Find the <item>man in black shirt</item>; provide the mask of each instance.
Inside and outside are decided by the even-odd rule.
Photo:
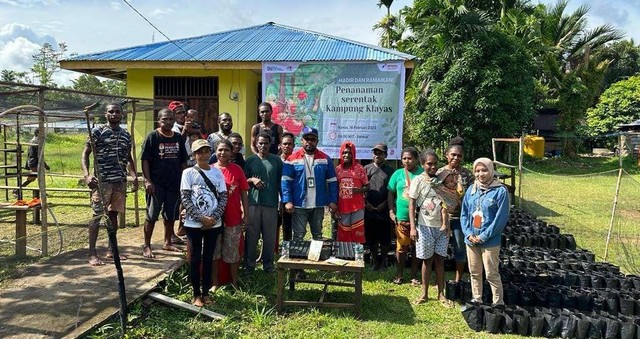
[[[158,128],[150,133],[146,138],[142,147],[142,167],[145,185],[147,208],[147,213],[144,228],[144,234],[145,242],[142,255],[147,258],[154,258],[150,243],[155,224],[162,210],[165,232],[163,249],[169,251],[181,251],[172,244],[174,223],[178,216],[179,196],[181,173],[186,166],[187,156],[183,140],[180,134],[172,130],[174,123],[174,112],[167,108],[163,108],[158,114]]]
[[[388,149],[386,144],[380,143],[372,148],[373,158],[373,162],[365,166],[365,168],[369,182],[369,190],[366,195],[365,218],[365,237],[369,247],[374,263],[374,271],[381,268],[386,268],[386,257],[389,250],[391,231],[391,222],[389,215],[387,201],[389,179],[395,170],[387,164],[386,159]],[[381,258],[377,257],[379,248],[381,253]]]

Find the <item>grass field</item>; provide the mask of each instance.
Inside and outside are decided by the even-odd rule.
[[[131,325],[127,330],[128,337],[249,337],[253,338],[290,337],[371,338],[386,337],[409,338],[490,338],[498,337],[485,333],[474,333],[466,326],[458,308],[447,308],[435,301],[416,306],[411,303],[419,294],[419,289],[406,284],[399,286],[389,282],[393,275],[393,270],[375,272],[367,268],[364,276],[362,318],[356,321],[351,312],[320,309],[289,308],[282,314],[275,315],[275,275],[268,275],[259,270],[253,275],[243,279],[240,290],[223,289],[215,295],[216,303],[210,309],[228,316],[224,322],[211,322],[189,313],[155,304],[145,306],[140,301],[133,304],[129,318]],[[562,232],[574,234],[579,245],[592,250],[602,259],[618,172],[584,176],[580,175],[617,169],[617,159],[595,158],[549,159],[542,161],[527,161],[523,182],[524,206],[535,214],[561,227]],[[618,204],[619,211],[614,219],[614,246],[610,249],[609,260],[628,268],[636,256],[635,247],[622,245],[638,244],[638,226],[640,222],[640,177],[638,169],[631,159],[624,162],[628,173],[623,176]],[[62,251],[86,247],[86,225],[91,215],[87,194],[50,193],[48,197],[60,228],[51,226],[49,235],[51,252],[59,249],[59,230],[63,237]],[[80,174],[80,155],[85,139],[84,135],[61,134],[47,136],[46,158],[54,173]],[[0,241],[0,287],[9,283],[16,270],[40,259],[35,251],[29,251],[30,257],[18,260],[13,257],[13,244]],[[191,298],[185,267],[166,278],[163,293],[188,302]],[[14,238],[13,220],[10,213],[0,212],[0,239],[7,241]],[[47,176],[47,187],[83,188],[77,178]],[[117,321],[105,325],[92,333],[91,337],[118,337]],[[313,299],[319,298],[321,291],[303,283],[293,295]],[[338,287],[329,290],[330,301],[350,301],[353,294]],[[36,248],[40,246],[39,226],[30,224],[28,231],[28,246]],[[128,228],[133,226],[133,211],[127,213]],[[4,192],[0,191],[0,202],[5,199]],[[139,202],[144,206],[144,196],[140,195]],[[133,199],[128,199],[129,208],[133,206]],[[141,229],[132,233],[141,234]]]

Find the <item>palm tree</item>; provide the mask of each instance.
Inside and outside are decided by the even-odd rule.
[[[461,43],[472,39],[474,35],[486,31],[492,23],[487,12],[474,8],[467,7],[464,0],[415,0],[413,6],[407,10],[406,22],[415,37],[414,53],[418,53],[426,48],[432,46],[442,53],[445,59],[450,60],[458,56]]]
[[[391,48],[392,46],[392,32],[397,18],[391,15],[390,8],[394,0],[380,0],[377,4],[378,8],[386,7],[387,13],[380,21],[373,26],[373,30],[382,29],[381,36],[379,43],[382,47]]]

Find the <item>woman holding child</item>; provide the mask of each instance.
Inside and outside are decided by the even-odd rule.
[[[453,137],[450,141],[448,146],[445,151],[445,156],[447,160],[447,164],[438,170],[437,175],[446,170],[453,172],[457,177],[458,184],[457,189],[461,199],[467,189],[473,182],[474,178],[472,172],[463,167],[464,148],[463,150],[464,140],[460,137]],[[457,207],[449,210],[450,222],[450,226],[453,237],[453,253],[456,264],[456,268],[455,281],[461,281],[467,262],[465,241],[460,222],[460,209]]]
[[[440,175],[436,176],[438,165],[438,157],[433,149],[428,149],[419,156],[424,172],[414,179],[409,190],[409,199],[410,237],[415,242],[416,258],[422,262],[422,295],[413,303],[420,304],[428,301],[428,289],[433,263],[435,267],[437,291],[437,298],[442,302],[446,301],[444,294],[444,259],[447,254],[447,248],[450,234],[448,210],[457,208],[459,201],[459,197],[456,191],[457,177],[452,171],[447,170],[441,171]]]

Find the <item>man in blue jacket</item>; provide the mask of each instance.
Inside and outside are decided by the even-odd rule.
[[[285,207],[285,211],[292,214],[293,240],[303,240],[306,234],[306,224],[309,223],[313,239],[318,240],[322,239],[322,226],[324,215],[324,207],[328,206],[333,214],[337,208],[337,179],[332,160],[328,155],[317,149],[318,139],[318,132],[315,128],[304,127],[302,137],[302,147],[290,155],[288,160],[284,162],[281,185],[282,191],[282,202]]]

